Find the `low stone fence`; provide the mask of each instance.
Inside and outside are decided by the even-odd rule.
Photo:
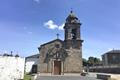
[[[95,67],[90,67],[89,70],[91,72],[96,72],[105,73],[109,73],[120,74],[120,66],[97,66]]]
[[[118,74],[108,74],[102,73],[98,73],[97,75],[97,79],[108,80],[120,80],[120,75]]]
[[[96,72],[105,73],[109,73],[120,74],[120,68],[96,68],[88,70],[91,72]]]
[[[97,79],[108,80],[112,79],[111,78],[111,75],[101,74],[97,74]]]

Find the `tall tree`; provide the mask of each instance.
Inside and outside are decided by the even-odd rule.
[[[87,60],[85,58],[81,59],[83,60],[83,66],[87,66],[88,64]]]
[[[89,66],[93,66],[94,64],[94,57],[89,57],[88,60],[88,64]]]
[[[83,61],[83,66],[96,66],[101,65],[101,60],[99,58],[90,56],[88,59],[88,60],[84,58],[82,59]]]
[[[100,59],[95,57],[94,60],[94,65],[96,66],[101,64],[101,63]]]

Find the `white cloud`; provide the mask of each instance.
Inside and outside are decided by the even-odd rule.
[[[50,29],[55,29],[59,27],[55,24],[54,23],[52,20],[48,20],[50,21],[44,23],[44,26],[46,26]]]
[[[55,30],[53,29],[63,30],[64,24],[60,25],[60,26],[55,24],[52,20],[50,20],[46,22],[45,21],[44,26],[45,26],[50,29]]]
[[[63,24],[58,27],[59,30],[63,30],[65,24]]]

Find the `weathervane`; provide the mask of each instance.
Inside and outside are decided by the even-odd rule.
[[[71,13],[73,13],[73,8],[71,8]]]
[[[57,32],[56,37],[57,35],[57,39],[59,39],[59,34]]]

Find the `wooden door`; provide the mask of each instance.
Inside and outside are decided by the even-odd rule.
[[[54,61],[54,75],[60,75],[61,73],[61,61]]]

